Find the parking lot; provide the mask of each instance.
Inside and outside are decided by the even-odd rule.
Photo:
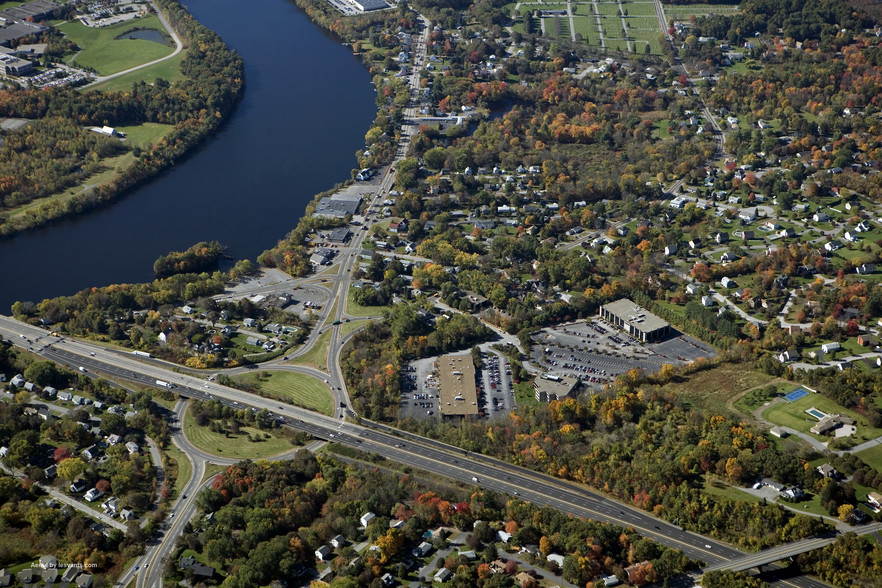
[[[398,414],[401,418],[428,419],[438,419],[438,404],[439,384],[434,369],[435,358],[427,358],[412,362],[403,366],[401,376],[401,397]],[[486,418],[503,418],[514,408],[515,402],[512,384],[510,365],[504,357],[494,351],[486,351],[481,354],[482,367],[476,370],[476,382],[478,405]]]
[[[483,407],[487,415],[491,418],[505,417],[515,406],[510,364],[504,357],[494,351],[481,353],[482,367],[480,371],[478,390],[478,400],[479,406]]]
[[[535,337],[531,355],[534,362],[554,373],[578,377],[591,389],[599,389],[619,375],[637,367],[647,373],[658,372],[663,364],[681,365],[702,357],[713,357],[716,353],[711,347],[692,337],[681,334],[657,343],[643,343],[619,330],[600,318],[596,318],[589,321],[562,325],[546,329]]]

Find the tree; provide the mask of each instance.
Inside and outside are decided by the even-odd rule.
[[[62,387],[67,384],[67,380],[52,361],[37,361],[28,366],[23,373],[26,380],[36,382],[40,387],[51,386]]]
[[[71,451],[65,447],[57,447],[53,453],[53,458],[56,463],[60,462],[71,457]]]
[[[59,462],[57,466],[57,474],[62,478],[69,481],[75,480],[85,472],[88,466],[83,460],[78,457],[70,457]]]
[[[838,518],[844,522],[848,522],[850,516],[855,509],[854,505],[848,504],[844,504],[838,507]]]

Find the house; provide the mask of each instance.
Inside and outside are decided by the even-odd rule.
[[[89,502],[93,502],[104,495],[104,492],[96,488],[92,488],[84,495],[84,499]]]
[[[827,213],[823,212],[817,212],[812,216],[813,221],[817,223],[828,222],[830,221],[830,217]]]
[[[727,288],[733,288],[737,287],[737,283],[733,280],[727,277],[722,277],[721,282],[722,287]]]
[[[252,318],[245,318],[243,321],[243,325],[246,327],[252,327],[256,326],[256,320]]]
[[[409,225],[407,219],[402,219],[401,221],[395,222],[390,223],[389,228],[389,232],[396,233],[406,233]]]
[[[685,290],[687,294],[692,295],[699,293],[701,290],[701,285],[694,283],[690,283],[686,286]]]
[[[50,569],[44,569],[40,575],[42,580],[47,587],[51,586],[57,582],[60,575],[58,569],[52,568]]]
[[[796,236],[796,231],[792,228],[785,228],[787,229],[782,229],[778,232],[778,236],[782,238],[792,238]]]
[[[825,354],[831,353],[837,351],[841,349],[841,345],[837,342],[832,342],[821,345],[821,351]]]
[[[93,575],[86,573],[77,576],[75,583],[78,588],[90,588],[93,584]]]
[[[57,389],[51,386],[46,386],[43,390],[43,391],[48,398],[52,399],[56,397],[57,395]]]
[[[805,497],[805,493],[803,489],[797,486],[793,486],[785,489],[781,493],[782,496],[791,500],[799,500]]]
[[[120,518],[125,521],[133,520],[137,518],[137,515],[131,509],[127,508],[123,508],[120,512]]]
[[[849,242],[855,243],[859,241],[859,237],[857,233],[854,231],[846,231],[843,236],[844,239]]]
[[[54,463],[44,469],[44,474],[46,478],[51,480],[57,476],[57,467]]]
[[[738,256],[731,252],[724,252],[720,259],[722,263],[729,263],[737,260]]]
[[[798,351],[787,351],[783,352],[777,356],[779,362],[783,364],[784,363],[795,361],[799,359],[799,355]]]
[[[360,520],[361,526],[366,527],[377,517],[373,512],[368,512],[361,516]]]
[[[3,568],[0,571],[0,587],[6,588],[12,584],[12,576],[7,569]]]
[[[692,250],[693,249],[701,248],[702,244],[701,238],[695,238],[689,241],[689,246]]]
[[[860,334],[857,339],[858,344],[862,346],[867,346],[874,347],[879,345],[879,340],[874,335],[870,334]]]
[[[670,256],[676,254],[678,250],[678,245],[676,244],[672,244],[666,246],[664,251],[666,256]]]
[[[78,493],[84,491],[86,487],[85,480],[76,480],[69,486],[69,491],[72,493]]]
[[[337,535],[331,539],[330,544],[336,549],[344,546],[346,542],[345,536],[341,535]]]
[[[134,442],[130,441],[125,444],[125,446],[128,451],[130,455],[136,454],[140,452],[140,448],[138,444]]]
[[[10,381],[11,385],[17,388],[23,388],[24,384],[25,384],[25,380],[22,374],[16,374]]]
[[[518,584],[523,587],[533,584],[535,581],[531,575],[526,572],[522,571],[515,575],[515,579]]]
[[[621,582],[617,576],[613,575],[607,575],[605,576],[601,576],[600,580],[604,581],[603,582],[605,587],[609,587],[616,586]]]
[[[868,221],[862,221],[855,227],[855,231],[860,232],[868,232],[870,229],[870,225],[866,222]]]
[[[453,573],[449,569],[445,568],[441,568],[435,573],[434,577],[434,581],[443,583],[449,580],[453,575]]]
[[[547,557],[547,561],[556,563],[559,567],[563,568],[564,559],[564,555],[554,554],[549,554]]]
[[[107,437],[107,443],[112,446],[112,445],[116,445],[122,442],[122,438],[120,435],[116,434],[112,434]]]
[[[214,568],[203,564],[197,561],[193,555],[180,559],[179,569],[186,572],[187,571],[200,578],[210,578],[214,576]]]
[[[834,415],[826,415],[810,429],[810,432],[817,435],[823,435],[829,433],[842,426],[852,426],[855,424],[855,420],[841,413]]]
[[[115,514],[119,509],[119,499],[116,497],[112,497],[103,502],[101,506],[106,512]]]
[[[726,232],[719,232],[715,235],[714,239],[717,244],[729,243],[729,234]]]
[[[458,555],[460,558],[464,558],[468,561],[474,561],[477,557],[477,553],[473,550],[469,550],[465,551],[460,551]]]
[[[81,452],[81,456],[86,462],[91,461],[97,458],[100,454],[100,449],[96,445],[92,445]]]
[[[380,579],[382,582],[384,586],[392,586],[394,583],[394,577],[389,573],[385,573]]]
[[[333,549],[328,545],[324,545],[315,550],[315,557],[320,561],[325,561],[326,558],[333,553]]]
[[[756,218],[756,209],[750,208],[752,209],[743,209],[739,214],[739,219],[745,222],[753,222]]]
[[[785,430],[777,426],[770,429],[770,434],[776,437],[781,438],[786,438],[790,434]]]
[[[882,509],[882,495],[876,492],[870,492],[868,495],[868,503],[876,510]]]
[[[628,576],[628,583],[635,584],[637,577],[637,573],[642,570],[646,568],[650,563],[649,561],[644,561],[632,565],[625,568],[624,571]]]
[[[755,234],[753,230],[746,230],[742,231],[741,236],[743,241],[747,241],[755,239]]]
[[[763,224],[763,227],[770,231],[774,231],[778,230],[782,227],[781,226],[777,221],[773,220],[770,220]]]
[[[427,555],[433,550],[433,546],[429,543],[424,541],[412,550],[413,556],[417,558],[425,557]]]
[[[58,567],[57,558],[51,555],[44,555],[39,558],[39,567],[44,570],[49,569],[54,569]]]
[[[701,297],[701,304],[705,307],[709,307],[714,306],[715,302],[713,298],[713,297],[706,295]]]
[[[626,236],[630,233],[630,229],[626,226],[625,227],[624,225],[617,228],[617,234],[622,237]]]
[[[508,543],[511,539],[512,535],[510,533],[503,531],[499,531],[498,530],[497,535],[498,540],[504,543]]]
[[[831,464],[826,463],[815,468],[822,477],[834,479],[838,479],[841,475]]]
[[[856,273],[863,275],[871,274],[875,272],[875,264],[871,263],[865,263],[860,265],[860,266],[856,268]]]

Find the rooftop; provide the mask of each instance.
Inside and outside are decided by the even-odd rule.
[[[437,360],[440,381],[439,410],[442,415],[463,416],[478,413],[477,398],[477,393],[475,385],[475,369],[471,355],[444,355]]]
[[[639,306],[629,299],[624,298],[604,305],[603,306],[606,310],[620,318],[624,322],[632,325],[639,330],[647,333],[670,326],[668,322]]]

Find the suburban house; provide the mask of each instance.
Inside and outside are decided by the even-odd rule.
[[[841,349],[841,345],[837,342],[829,342],[831,343],[826,343],[821,346],[821,351],[826,354],[831,353],[837,351]]]
[[[810,429],[810,432],[817,435],[823,435],[831,432],[843,425],[848,425],[850,426],[855,424],[855,420],[841,413],[834,415],[826,415]]]
[[[376,517],[375,513],[368,512],[360,517],[360,522],[363,527],[367,527]]]
[[[320,561],[325,561],[325,557],[326,558],[333,553],[333,549],[328,545],[324,545],[315,550],[315,557]]]

